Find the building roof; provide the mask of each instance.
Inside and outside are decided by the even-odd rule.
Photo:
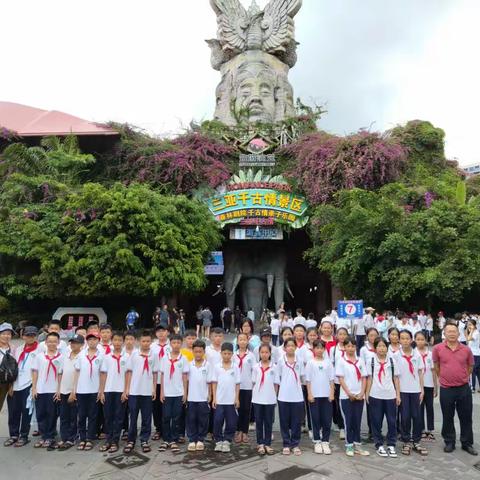
[[[119,135],[116,131],[107,127],[61,112],[53,110],[49,111],[10,102],[4,102],[0,101],[0,127],[8,130],[20,137],[52,136],[56,135],[60,136],[72,134],[77,135]]]

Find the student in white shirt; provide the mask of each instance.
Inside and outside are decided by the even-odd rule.
[[[424,389],[423,373],[424,369],[422,360],[419,354],[412,349],[413,336],[409,330],[404,330],[400,332],[400,342],[402,350],[398,352],[395,357],[398,367],[398,373],[400,385],[401,402],[400,406],[401,420],[401,435],[403,443],[402,450],[402,454],[409,455],[412,449],[423,456],[428,454],[427,450],[421,445],[422,430],[421,413],[421,405],[424,395]]]
[[[376,355],[374,345],[375,340],[379,337],[379,333],[377,329],[372,327],[367,330],[366,341],[364,345],[360,351],[360,357],[363,361],[366,366],[370,365],[372,358]]]
[[[275,406],[277,401],[278,385],[275,384],[276,374],[276,366],[271,357],[272,353],[272,346],[268,344],[262,343],[259,349],[259,363],[255,364],[252,374],[252,381],[253,385],[252,398],[256,427],[257,451],[262,456],[266,454],[273,455],[274,451],[271,446]]]
[[[138,349],[136,345],[136,339],[135,334],[131,331],[126,331],[124,334],[124,344],[122,352],[124,354],[125,354],[129,359],[130,357],[134,351],[138,350]]]
[[[300,308],[299,307],[296,311],[296,316],[293,321],[294,325],[294,326],[299,325],[301,325],[306,328],[306,320],[304,316],[303,315],[303,310]]]
[[[209,403],[211,399],[211,382],[213,371],[212,367],[205,358],[205,342],[197,339],[193,344],[193,351],[194,359],[190,364],[188,375],[188,394],[187,401],[188,403],[186,421],[187,435],[189,440],[188,451],[205,451],[205,446],[204,442],[208,431],[209,416],[210,410]]]
[[[345,355],[345,350],[344,343],[349,336],[347,328],[343,327],[337,328],[336,339],[337,343],[334,347],[330,349],[329,357],[335,370],[335,367]],[[337,426],[339,430],[339,436],[340,440],[345,440],[345,426],[343,417],[340,406],[340,383],[337,376],[335,376],[334,381],[335,387],[335,399],[333,405],[333,421]]]
[[[307,331],[311,328],[317,328],[318,326],[317,322],[314,318],[314,314],[313,313],[309,313],[307,317],[306,323],[305,326],[307,330]]]
[[[112,342],[113,330],[110,324],[104,324],[100,326],[100,341],[98,347],[103,355],[109,355],[112,350]]]
[[[429,342],[429,345],[433,337],[433,318],[431,314],[428,314],[426,318],[425,327],[425,332],[428,344]]]
[[[102,361],[101,369],[99,398],[104,408],[105,417],[106,443],[100,447],[100,452],[105,452],[114,453],[118,451],[121,432],[124,420],[126,407],[126,402],[122,397],[125,387],[125,376],[128,357],[122,352],[123,348],[123,333],[119,332],[115,332],[112,337],[112,341],[110,354],[104,355]]]
[[[176,334],[170,337],[171,352],[163,358],[160,364],[161,386],[161,400],[163,404],[163,422],[162,429],[164,442],[159,447],[159,451],[164,451],[169,447],[173,453],[178,453],[180,449],[178,444],[180,436],[184,437],[184,432],[180,432],[180,421],[182,413],[182,406],[186,403],[187,397],[187,387],[189,367],[189,362],[180,352],[184,338],[180,335]]]
[[[358,356],[360,353],[360,351],[364,344],[366,335],[366,314],[360,318],[355,318],[353,326],[353,334],[356,340],[357,354]]]
[[[400,402],[400,391],[397,368],[395,366],[396,362],[392,357],[388,355],[388,346],[386,340],[379,336],[373,343],[375,355],[371,357],[366,365],[368,376],[366,391],[366,398],[370,411],[370,419],[373,437],[377,454],[381,457],[388,457],[397,458],[396,446],[397,438],[397,428],[396,424],[397,414],[397,409]],[[382,428],[385,417],[387,425],[386,450],[384,444],[384,439],[382,435]]]
[[[58,347],[60,338],[57,333],[52,332],[47,334],[45,344],[47,349],[46,353],[38,353],[32,366],[32,398],[36,400],[35,407],[36,405],[37,420],[42,440],[34,444],[35,448],[45,448],[52,449],[55,445],[55,436],[56,424],[58,416],[58,403],[60,400],[60,386],[62,374],[62,359]]]
[[[275,314],[272,318],[270,323],[270,327],[272,336],[272,342],[275,347],[278,346],[280,331],[280,323],[279,315]]]
[[[14,356],[17,361],[18,367],[18,376],[13,385],[13,394],[7,396],[8,412],[8,422],[10,438],[4,442],[4,446],[10,446],[21,447],[29,443],[29,437],[31,418],[32,416],[30,407],[31,399],[32,373],[32,366],[38,353],[37,328],[33,326],[27,326],[23,331],[23,335],[24,345],[20,346],[15,352]]]
[[[237,426],[238,420],[237,410],[240,404],[239,399],[240,384],[241,380],[240,375],[240,370],[235,365],[232,358],[234,348],[231,343],[224,343],[221,348],[222,362],[214,366],[212,380],[212,393],[213,399],[212,404],[214,411],[214,437],[216,442],[215,451],[227,453],[230,452],[230,444],[232,440]]]
[[[351,457],[357,454],[363,456],[368,456],[369,452],[362,449],[360,435],[362,414],[363,412],[367,373],[364,361],[356,357],[356,351],[357,347],[355,338],[349,337],[344,341],[345,355],[336,365],[336,375],[339,380],[341,388],[340,393],[340,403],[345,423],[346,439],[346,455]]]
[[[435,437],[433,433],[434,427],[434,399],[438,394],[438,382],[432,358],[432,353],[428,347],[427,339],[423,331],[415,334],[416,351],[422,359],[424,371],[424,397],[421,406],[422,438],[429,441],[435,441]],[[426,417],[427,421],[425,424],[425,418]]]
[[[61,329],[60,320],[51,320],[48,325],[48,333],[57,333],[60,339]],[[68,347],[67,343],[63,340],[59,340],[58,351],[60,354],[64,355],[67,353]],[[38,347],[39,353],[46,353],[47,350],[46,341],[40,342]]]
[[[269,328],[265,328],[260,332],[260,336],[261,344],[254,349],[253,353],[255,358],[255,362],[258,363],[260,360],[260,349],[262,345],[269,345],[271,348],[271,357],[273,363],[276,364],[280,358],[281,354],[280,348],[275,346],[273,342],[273,335]]]
[[[477,324],[476,320],[470,319],[467,325],[467,329],[466,336],[468,345],[474,357],[474,367],[473,367],[471,383],[472,387],[472,393],[475,393],[476,382],[478,379],[478,391],[480,394],[480,333],[477,328]]]
[[[223,343],[224,338],[224,334],[222,328],[213,328],[210,335],[210,345],[206,347],[205,355],[207,360],[212,366],[218,364],[222,362],[221,348]]]
[[[233,364],[239,369],[241,381],[240,385],[239,398],[240,405],[238,411],[238,419],[237,432],[235,436],[235,442],[249,444],[248,433],[251,410],[252,394],[253,383],[252,385],[252,371],[256,362],[254,354],[248,350],[249,339],[246,333],[238,333],[237,340],[236,344],[237,348],[233,356]]]
[[[58,445],[59,451],[65,451],[73,447],[77,438],[78,428],[77,420],[78,418],[78,405],[73,393],[76,370],[75,366],[78,358],[81,354],[85,343],[85,338],[81,335],[77,334],[69,340],[69,353],[63,357],[62,375],[62,379],[60,387],[61,400],[60,405],[60,433],[61,441]]]
[[[307,384],[309,407],[311,413],[313,433],[314,449],[314,453],[330,455],[331,451],[329,444],[333,412],[332,403],[334,400],[334,380],[335,374],[333,366],[328,357],[325,343],[321,340],[316,340],[313,344],[314,358],[307,363],[305,371],[305,378]]]
[[[284,343],[284,347],[286,354],[279,362],[277,366],[277,377],[276,382],[279,386],[278,401],[281,433],[283,441],[283,455],[289,455],[292,451],[296,455],[301,455],[301,451],[299,447],[301,432],[301,424],[305,416],[304,403],[304,399],[302,387],[302,377],[304,377],[304,365],[302,360],[297,360],[296,353],[297,345],[294,339],[287,339]]]
[[[100,374],[100,369],[103,357],[98,348],[98,344],[100,339],[98,333],[88,333],[86,338],[88,346],[78,357],[75,366],[76,372],[73,391],[78,403],[78,429],[80,442],[77,447],[77,450],[84,451],[90,451],[93,447],[93,443],[97,435],[97,424],[99,400]]]
[[[140,333],[139,346],[139,350],[134,351],[127,361],[125,380],[125,390],[123,394],[123,399],[128,401],[128,406],[130,414],[129,425],[128,440],[122,452],[127,454],[132,452],[135,446],[138,432],[137,425],[139,413],[141,413],[141,421],[140,442],[143,453],[147,453],[151,451],[149,441],[151,433],[152,415],[152,406],[156,396],[157,379],[159,368],[158,357],[152,349],[152,337],[150,331],[146,330]]]
[[[400,339],[400,332],[397,327],[393,327],[388,330],[388,336],[389,346],[388,351],[389,355],[393,355],[397,353],[401,350]]]

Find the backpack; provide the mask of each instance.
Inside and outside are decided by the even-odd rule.
[[[2,362],[0,364],[0,384],[11,384],[17,379],[18,375],[18,365],[16,360],[13,355],[12,356],[8,350],[3,356]]]
[[[394,377],[395,375],[393,359],[390,356],[389,361],[390,359],[390,365],[392,376],[392,381],[394,384]],[[374,358],[371,359],[371,364],[372,378],[372,380],[374,375],[374,371],[375,359]]]
[[[137,314],[134,312],[132,311],[128,313],[127,318],[127,324],[130,325],[134,325],[137,319]]]

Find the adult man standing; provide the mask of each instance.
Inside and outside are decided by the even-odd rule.
[[[455,450],[456,434],[454,423],[455,410],[458,415],[461,429],[460,438],[462,445],[462,449],[472,455],[479,455],[473,446],[472,411],[472,393],[468,383],[473,369],[474,359],[471,350],[459,342],[459,331],[456,324],[447,324],[444,329],[445,341],[434,347],[432,357],[437,375],[440,381],[440,401],[443,418],[442,434],[445,444],[444,451],[449,454]]]
[[[0,326],[0,366],[4,360],[6,355],[10,353],[10,344],[14,331],[12,325],[8,323],[2,323]],[[7,395],[8,394],[13,392],[13,383],[0,383],[0,411],[1,411]]]
[[[167,327],[169,326],[170,316],[168,310],[168,305],[166,304],[164,304],[163,308],[160,313],[160,324],[165,327]]]

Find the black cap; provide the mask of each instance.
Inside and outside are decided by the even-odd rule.
[[[85,342],[85,340],[83,336],[81,335],[75,335],[68,341],[71,343],[77,343],[83,345]]]
[[[271,329],[269,328],[265,328],[261,330],[260,334],[260,338],[264,336],[271,336],[272,334]]]
[[[24,336],[37,336],[38,332],[38,331],[37,327],[33,326],[28,326],[24,328],[23,333]]]

